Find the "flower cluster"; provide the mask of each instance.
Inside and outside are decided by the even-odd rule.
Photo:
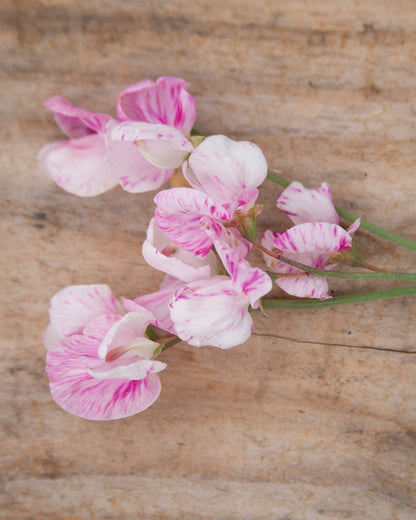
[[[117,118],[75,107],[60,95],[49,99],[44,103],[53,113],[57,123],[69,139],[46,145],[39,154],[40,164],[56,183],[69,192],[81,196],[97,195],[119,184],[124,190],[135,193],[158,189],[170,179],[171,187],[158,192],[155,197],[155,214],[148,227],[141,253],[149,264],[166,275],[159,289],[152,293],[116,302],[108,285],[71,286],[62,290],[51,299],[50,324],[45,334],[47,373],[53,398],[64,409],[81,417],[99,420],[116,419],[140,412],[153,403],[160,393],[159,373],[167,366],[156,357],[165,349],[180,340],[196,347],[207,345],[227,349],[246,342],[253,329],[252,310],[262,306],[262,298],[272,290],[273,282],[289,295],[324,300],[330,298],[327,277],[345,257],[344,251],[351,249],[354,233],[360,225],[359,219],[346,229],[340,226],[338,214],[334,207],[329,186],[324,183],[318,189],[308,189],[297,182],[291,183],[277,198],[276,207],[288,215],[294,226],[279,232],[267,230],[258,242],[256,225],[263,207],[257,203],[260,187],[268,173],[267,162],[260,148],[251,142],[237,142],[223,135],[203,137],[193,133],[197,104],[187,90],[188,84],[180,78],[163,77],[152,83],[149,79],[130,86],[120,93],[117,100]],[[254,248],[262,250],[264,265],[254,266],[249,253]]]

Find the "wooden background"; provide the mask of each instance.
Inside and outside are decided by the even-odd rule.
[[[43,331],[48,321],[48,299],[67,284],[109,283],[116,296],[134,297],[155,290],[162,276],[146,266],[139,252],[153,208],[153,193],[132,195],[117,189],[94,199],[80,199],[59,189],[37,168],[36,153],[48,141],[63,138],[41,100],[62,93],[74,104],[115,115],[116,93],[136,80],[174,74],[189,81],[198,106],[197,128],[202,134],[223,133],[237,139],[251,139],[262,147],[271,168],[310,187],[329,181],[338,206],[415,240],[416,100],[416,9],[412,0],[221,1],[0,0],[0,126],[2,315],[0,368],[1,422],[1,474],[0,519],[87,519],[408,520],[416,518],[416,351],[413,298],[317,310],[274,310],[267,318],[255,314],[255,333],[245,345],[225,352],[212,348],[195,349],[182,344],[162,355],[169,367],[162,374],[161,398],[143,414],[112,423],[88,422],[61,411],[50,397],[44,369]],[[361,232],[357,237],[368,260],[383,267],[415,271],[415,254]],[[282,231],[290,222],[272,209],[280,188],[267,181],[261,195],[270,203],[262,224]],[[332,282],[333,293],[344,294],[375,286]]]

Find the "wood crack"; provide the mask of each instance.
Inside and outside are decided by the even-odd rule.
[[[416,354],[416,352],[409,350],[404,350],[388,348],[384,348],[375,346],[365,345],[350,345],[339,343],[329,343],[317,341],[302,340],[291,337],[281,336],[282,335],[273,334],[257,333],[253,332],[252,335],[256,336],[260,336],[281,339],[286,340],[297,343],[327,346],[335,347],[348,348],[358,349],[365,350],[372,350],[386,352],[392,352],[400,354]]]

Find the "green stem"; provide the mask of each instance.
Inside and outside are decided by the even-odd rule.
[[[358,279],[381,280],[411,281],[416,281],[416,273],[375,273],[355,272],[351,273],[336,271],[329,271],[308,266],[279,255],[278,260],[284,263],[300,269],[309,273],[329,277],[349,279]]]
[[[360,224],[360,228],[365,229],[379,236],[413,250],[416,250],[416,242],[402,237],[386,230],[380,227],[361,219]],[[286,180],[275,173],[268,171],[267,177],[274,182],[286,188],[291,183]],[[354,222],[358,218],[353,215],[337,207],[336,208],[337,213],[338,211],[339,216],[346,220],[350,222]]]
[[[315,308],[331,306],[352,303],[356,303],[380,299],[407,296],[416,294],[416,286],[408,286],[406,287],[402,287],[390,289],[359,293],[351,295],[339,296],[325,300],[302,300],[266,299],[262,299],[263,309],[272,308]]]
[[[168,348],[182,341],[181,340],[181,339],[175,336],[164,344],[159,345],[159,347],[154,351],[153,356],[155,358],[162,352]]]

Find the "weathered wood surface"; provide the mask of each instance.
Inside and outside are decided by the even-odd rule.
[[[269,311],[269,317],[255,316],[255,333],[244,346],[226,351],[182,345],[163,354],[169,368],[162,375],[163,392],[157,403],[141,415],[109,424],[83,421],[60,410],[50,398],[44,367],[43,328],[47,325],[47,301],[56,291],[69,284],[108,283],[117,295],[132,297],[154,290],[161,278],[144,263],[139,250],[152,209],[152,194],[131,195],[118,188],[96,199],[82,200],[59,189],[38,170],[35,154],[44,143],[62,136],[40,101],[59,92],[85,108],[114,114],[115,95],[126,85],[148,77],[180,75],[189,81],[198,105],[197,129],[204,134],[225,133],[232,137],[253,140],[263,148],[271,167],[312,187],[325,180],[331,184],[336,204],[400,234],[415,239],[416,96],[416,15],[412,0],[347,2],[325,0],[260,2],[245,0],[161,1],[1,0],[0,4],[1,166],[1,266],[3,274],[1,341],[1,479],[0,519],[34,519],[306,519],[410,520],[416,517],[416,354],[413,298],[311,311]],[[360,233],[359,240],[370,261],[386,268],[415,269],[415,254]],[[267,182],[262,193],[270,205],[262,225],[282,229],[289,222],[271,209],[278,188]],[[373,286],[333,282],[332,287],[339,294]]]

